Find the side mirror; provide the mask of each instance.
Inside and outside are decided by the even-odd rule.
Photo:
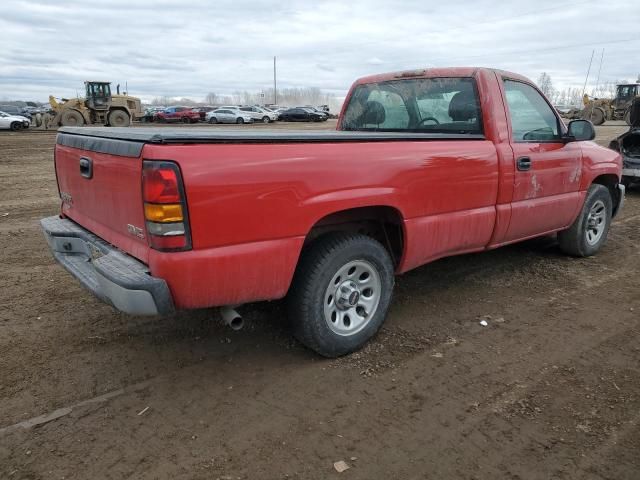
[[[580,119],[571,121],[568,126],[568,136],[570,141],[578,141],[593,140],[596,134],[595,129],[591,121]]]

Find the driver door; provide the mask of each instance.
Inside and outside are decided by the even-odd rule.
[[[511,219],[505,240],[507,242],[527,238],[567,227],[572,223],[582,200],[579,187],[582,170],[582,154],[579,141],[567,143],[562,139],[563,127],[555,111],[537,89],[527,83],[504,78],[503,89],[510,121],[511,145],[514,157],[514,181]]]

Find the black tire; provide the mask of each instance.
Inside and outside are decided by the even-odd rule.
[[[84,123],[84,118],[81,113],[75,110],[67,110],[63,112],[61,118],[61,122],[62,126],[83,126],[85,122]]]
[[[606,116],[604,110],[599,107],[585,107],[585,113],[583,116],[583,118],[590,121],[595,125],[601,125],[605,122]]]
[[[216,117],[212,117],[209,119],[209,123],[211,124],[215,124],[217,123],[217,119]]]
[[[629,108],[625,113],[623,117],[624,120],[626,124],[630,126],[631,124],[631,108]]]
[[[111,111],[108,116],[108,121],[110,126],[115,127],[126,127],[130,126],[131,121],[128,113],[122,110],[115,109]]]
[[[599,251],[606,241],[611,221],[613,209],[613,202],[608,188],[602,185],[594,184],[588,190],[583,207],[571,227],[558,233],[558,239],[560,247],[567,254],[580,257],[584,257],[593,255]],[[595,230],[595,223],[593,223],[593,217],[594,209],[600,205],[604,208],[601,225],[603,229],[599,237],[592,242],[589,239]]]
[[[183,117],[182,119],[182,123],[186,124],[190,124],[191,123],[191,119],[188,117]]]
[[[262,121],[264,124],[268,124],[270,121],[269,117],[268,116],[264,116],[262,119]]]
[[[363,347],[378,331],[386,317],[392,295],[394,283],[394,267],[389,253],[379,242],[365,235],[345,233],[335,233],[320,237],[304,251],[295,273],[291,288],[287,298],[288,316],[293,328],[294,335],[301,343],[323,356],[333,358],[353,352]],[[362,325],[351,333],[343,334],[336,333],[329,325],[330,320],[324,311],[327,295],[335,285],[334,303],[338,304],[337,291],[348,278],[335,277],[351,262],[358,262],[371,268],[377,275],[378,288],[377,303],[369,319],[365,313]],[[366,287],[355,297],[353,309],[357,310],[356,304],[366,297]],[[343,323],[344,327],[348,318],[345,311]]]
[[[23,129],[23,123],[21,122],[15,121],[17,122],[12,122],[10,125],[10,130],[13,131],[19,131]]]
[[[243,124],[244,122],[243,118],[239,117],[238,117],[236,121],[236,124]]]

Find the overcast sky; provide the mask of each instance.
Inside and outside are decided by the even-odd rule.
[[[58,97],[74,95],[88,78],[128,84],[130,93],[147,101],[157,96],[176,96],[202,100],[208,92],[229,93],[240,90],[259,91],[272,86],[273,55],[278,57],[278,87],[313,86],[344,95],[353,79],[367,74],[428,66],[489,66],[515,71],[536,80],[542,71],[548,72],[557,88],[583,85],[592,50],[596,49],[590,84],[595,84],[602,47],[605,51],[600,82],[620,79],[635,80],[640,71],[640,5],[633,0],[541,0],[513,2],[401,0],[302,1],[214,0],[209,1],[65,0],[45,1],[5,0],[0,7],[0,99],[46,100],[50,92]]]

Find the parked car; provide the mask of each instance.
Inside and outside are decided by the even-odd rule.
[[[296,337],[308,347],[330,358],[361,348],[382,326],[391,302],[395,276],[444,256],[488,250],[523,240],[556,233],[561,251],[579,258],[596,254],[605,244],[612,219],[623,205],[625,187],[621,185],[621,154],[592,142],[596,131],[588,120],[574,120],[567,127],[533,81],[514,73],[483,68],[443,68],[369,76],[354,82],[335,131],[228,131],[224,129],[118,129],[62,127],[58,132],[54,166],[62,202],[60,214],[40,221],[54,257],[101,299],[130,314],[168,314],[176,310],[222,306],[223,318],[232,323],[239,317],[228,306],[287,297],[288,315]],[[99,160],[99,175],[92,175],[92,159]],[[599,276],[598,265],[592,264],[593,277]]]
[[[147,123],[152,122],[156,119],[156,115],[160,112],[165,110],[166,107],[147,107],[144,112],[144,114],[140,119],[141,122]]]
[[[0,111],[2,111],[10,115],[18,115],[25,116],[25,109],[26,108],[13,105],[0,105]]]
[[[326,120],[326,115],[321,114],[305,108],[299,107],[290,108],[279,113],[279,119],[285,121],[305,121],[309,122],[313,121],[318,122]]]
[[[329,117],[329,113],[312,106],[304,106],[306,107],[301,107],[307,110],[318,114],[322,116],[323,120],[326,121]]]
[[[258,121],[264,123],[268,123],[276,121],[278,118],[277,114],[264,108],[257,106],[240,106],[239,110],[248,114],[252,117],[254,121]]]
[[[206,113],[206,121],[211,124],[220,123],[234,123],[238,124],[249,123],[253,123],[253,118],[250,113],[241,111],[237,107],[236,109],[228,108],[222,108]]]
[[[30,127],[30,120],[24,116],[18,115],[12,115],[3,111],[0,111],[0,129],[9,129],[15,131],[21,130]]]
[[[627,187],[633,184],[640,182],[640,96],[632,102],[629,111],[629,115],[628,119],[630,126],[628,131],[618,137],[610,143],[609,147],[618,152],[622,155],[623,162],[622,173],[622,181]]]
[[[154,121],[161,122],[172,122],[197,123],[200,119],[200,112],[194,111],[192,107],[185,107],[175,106],[164,109],[166,110],[158,112],[154,115]]]
[[[204,107],[197,107],[193,108],[193,111],[198,112],[200,119],[200,121],[206,121],[206,115],[207,113],[217,109],[220,107],[206,106],[202,106]]]

